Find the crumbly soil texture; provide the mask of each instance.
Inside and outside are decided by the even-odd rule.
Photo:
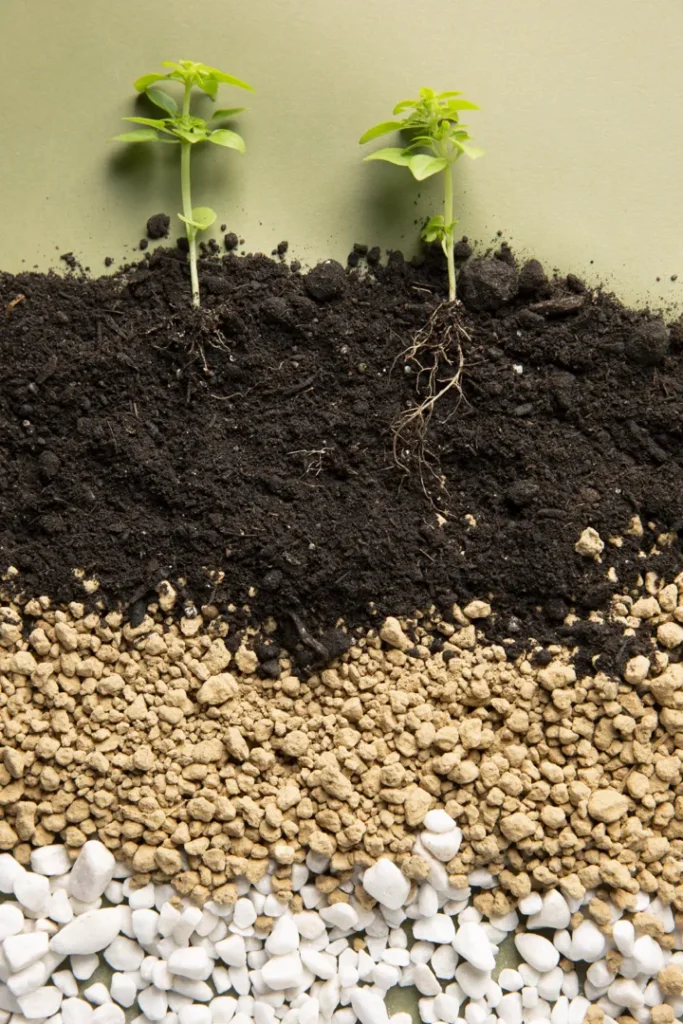
[[[486,626],[490,634],[519,640],[557,636],[569,611],[575,608],[586,649],[603,650],[606,638],[585,618],[650,570],[672,577],[681,565],[678,531],[683,521],[683,361],[679,331],[648,313],[630,310],[573,277],[549,280],[535,260],[520,267],[506,248],[487,259],[468,259],[460,269],[458,305],[443,308],[445,271],[435,254],[411,264],[393,252],[384,267],[360,246],[348,268],[329,261],[306,273],[281,258],[208,254],[201,263],[202,309],[191,309],[185,253],[162,247],[114,275],[93,279],[81,273],[0,275],[0,568],[15,567],[17,589],[62,600],[84,599],[83,577],[100,581],[95,597],[104,607],[145,605],[162,579],[178,581],[185,603],[247,606],[251,619],[295,622],[303,632],[332,627],[341,616],[351,628],[434,605],[443,610],[472,597],[491,599],[496,613]],[[395,435],[402,416],[447,384],[462,362],[461,380],[435,403],[424,435],[415,432],[423,417]],[[587,526],[595,529],[606,545],[598,559],[578,554],[574,545]],[[627,531],[637,515],[644,531]]]

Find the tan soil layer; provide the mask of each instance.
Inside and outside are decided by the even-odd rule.
[[[172,618],[173,589],[163,584],[158,603],[135,629],[119,613],[87,614],[79,603],[53,609],[46,597],[0,607],[0,718],[3,744],[0,771],[0,847],[27,863],[31,847],[64,840],[74,854],[88,838],[97,837],[134,868],[140,882],[171,879],[179,892],[197,899],[234,898],[233,879],[244,874],[256,881],[274,856],[278,891],[290,891],[290,866],[312,850],[331,859],[327,884],[332,892],[350,868],[392,855],[410,878],[424,877],[429,867],[415,840],[427,809],[443,806],[457,821],[465,837],[458,854],[445,866],[454,887],[465,887],[470,870],[485,865],[501,883],[489,896],[503,912],[510,898],[555,885],[572,896],[605,884],[619,903],[629,907],[640,887],[683,910],[683,665],[675,661],[683,636],[683,574],[671,583],[648,576],[640,591],[615,598],[611,614],[628,635],[644,624],[651,627],[650,653],[629,660],[622,679],[598,675],[577,679],[569,650],[551,646],[510,663],[504,645],[489,645],[476,627],[491,611],[485,600],[455,609],[456,627],[425,614],[412,623],[420,640],[416,649],[394,618],[356,643],[342,659],[306,680],[296,678],[284,653],[280,679],[260,679],[257,658],[245,642],[233,657],[224,644],[227,627],[211,606],[192,618]],[[445,641],[437,654],[429,651],[434,635]]]

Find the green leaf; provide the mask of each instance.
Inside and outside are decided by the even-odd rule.
[[[447,91],[437,94],[437,99],[441,99],[458,96],[462,95],[462,91]]]
[[[205,230],[215,222],[217,215],[211,208],[205,207],[195,207],[192,211],[192,219],[186,218],[182,214],[178,214],[179,219],[197,231]]]
[[[117,135],[111,138],[110,141],[131,142],[155,142],[162,141],[154,130],[150,129],[142,129]]]
[[[235,108],[225,108],[217,110],[212,114],[211,121],[226,118],[230,118],[248,109],[244,107],[237,107]]]
[[[422,230],[421,237],[428,242],[432,242],[443,237],[445,230],[444,216],[438,215],[430,218]]]
[[[359,144],[363,144],[367,142],[380,137],[384,135],[398,131],[403,127],[403,122],[395,121],[386,121],[378,124],[369,129],[363,134],[359,140]]]
[[[155,119],[133,116],[121,118],[123,120],[129,122],[142,124],[148,126],[150,126],[161,130],[165,129],[166,123],[165,119]]]
[[[442,171],[448,166],[448,161],[442,157],[435,157],[424,154],[417,154],[409,157],[408,167],[416,180],[421,181]]]
[[[476,104],[467,100],[452,100],[447,105],[446,109],[451,111],[472,110],[480,110],[480,107]]]
[[[134,87],[138,92],[142,92],[146,90],[148,86],[156,82],[167,79],[168,76],[156,73],[150,73],[152,74],[143,75],[134,82]]]
[[[485,155],[485,151],[480,147],[470,141],[459,140],[455,139],[454,143],[462,152],[465,155],[472,159],[476,159]]]
[[[412,100],[407,100],[401,101],[394,107],[392,113],[396,115],[408,109],[414,108],[419,101],[410,99]]]
[[[225,129],[219,129],[207,134],[208,141],[221,146],[239,151],[240,153],[244,154],[246,149],[244,139],[236,132]]]
[[[252,86],[245,82],[237,78],[212,67],[205,66],[205,69],[214,77],[216,81],[225,84],[236,86],[253,92],[254,90]]]
[[[364,158],[365,161],[379,160],[384,161],[401,166],[408,166],[411,158],[403,149],[397,148],[386,148],[375,151]]]
[[[206,75],[196,82],[197,86],[208,95],[213,101],[216,98],[218,90],[218,83],[214,76]]]
[[[205,141],[208,137],[207,129],[196,129],[188,130],[174,125],[173,132],[174,134],[187,143],[194,144]]]
[[[145,93],[152,103],[171,114],[175,114],[179,111],[177,104],[173,97],[169,95],[166,91],[160,88],[153,86],[145,89]]]

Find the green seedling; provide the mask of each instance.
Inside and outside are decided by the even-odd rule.
[[[221,83],[253,91],[247,83],[214,68],[190,61],[174,62],[163,62],[162,66],[171,68],[167,74],[153,73],[145,75],[135,81],[134,88],[147,96],[150,101],[165,112],[164,118],[127,117],[123,120],[145,126],[139,129],[115,136],[113,141],[131,143],[154,142],[180,145],[182,213],[177,215],[185,225],[188,243],[193,305],[200,306],[200,300],[197,265],[197,234],[211,226],[216,219],[216,212],[208,207],[193,207],[191,193],[191,154],[194,144],[209,142],[244,154],[245,142],[237,132],[215,125],[241,112],[244,108],[218,109],[208,121],[191,114],[190,109],[192,88],[196,86],[214,101]],[[163,81],[181,82],[184,89],[181,109],[170,94],[158,84]]]
[[[438,173],[443,173],[444,193],[443,214],[431,217],[422,231],[422,238],[428,242],[439,241],[447,258],[449,290],[449,302],[455,299],[454,233],[456,222],[453,209],[453,166],[463,154],[472,159],[482,156],[484,151],[474,144],[465,126],[459,120],[462,111],[479,109],[477,105],[463,98],[461,93],[453,91],[438,93],[428,88],[422,88],[418,98],[401,101],[394,107],[393,115],[405,115],[398,120],[382,122],[371,128],[362,135],[359,142],[363,144],[399,130],[407,135],[408,145],[403,148],[383,148],[365,157],[367,161],[380,160],[408,168],[416,180],[422,181]]]

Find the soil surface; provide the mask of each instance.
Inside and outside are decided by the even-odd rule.
[[[549,281],[535,260],[520,269],[504,247],[493,259],[467,261],[460,273],[460,306],[441,310],[446,276],[436,255],[411,265],[395,252],[382,267],[375,251],[356,246],[348,270],[330,261],[307,273],[262,255],[209,255],[201,264],[202,310],[190,308],[186,257],[180,249],[157,248],[137,265],[94,281],[78,273],[0,275],[0,568],[17,567],[16,585],[25,592],[67,600],[85,597],[74,568],[99,580],[98,600],[144,605],[161,579],[179,580],[186,601],[247,604],[252,621],[292,613],[308,628],[369,624],[383,616],[475,598],[490,598],[496,611],[486,628],[491,635],[541,639],[568,632],[562,621],[572,606],[584,618],[649,569],[672,577],[681,566],[678,532],[683,522],[683,360],[679,333],[648,314],[624,308],[610,296],[587,292],[577,278]],[[402,355],[432,318],[431,334],[419,358],[441,390],[463,360],[462,395],[454,386],[435,404],[423,452],[410,430],[399,442],[398,456],[411,472],[398,468],[392,448],[396,419],[425,397],[429,375]],[[574,544],[588,525],[607,543],[600,562],[575,553]],[[609,646],[599,627],[581,623],[587,653]],[[644,537],[624,534],[634,514],[642,518]],[[656,548],[661,533],[674,534]]]

